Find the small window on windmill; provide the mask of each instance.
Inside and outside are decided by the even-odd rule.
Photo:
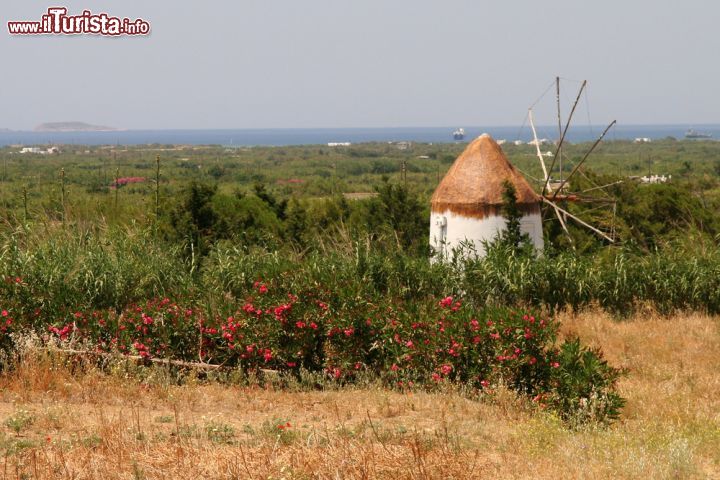
[[[440,243],[446,243],[447,235],[447,218],[444,216],[442,216],[437,218],[436,223],[439,228],[440,237],[439,240]]]

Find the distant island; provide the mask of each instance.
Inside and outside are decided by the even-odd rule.
[[[82,122],[55,122],[53,123],[44,123],[35,127],[34,131],[39,132],[79,132],[102,131],[118,131],[118,129],[113,127],[101,126],[93,125]]]

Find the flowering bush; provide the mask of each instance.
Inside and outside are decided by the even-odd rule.
[[[388,307],[384,308],[355,296],[325,307],[329,310],[326,322],[327,334],[324,347],[325,361],[325,371],[336,379],[351,379],[357,372],[369,370],[377,374],[382,368],[383,364],[382,337],[385,326],[392,318],[393,310]]]
[[[291,293],[271,292],[267,284],[257,281],[254,285],[254,295],[247,297],[241,307],[224,319],[216,319],[215,324],[202,330],[204,346],[209,350],[209,355],[231,364],[236,364],[244,368],[268,368],[297,370],[301,368],[318,371],[323,366],[322,351],[322,344],[325,334],[325,318],[327,311],[327,305],[316,299],[314,294],[295,295]]]
[[[333,293],[319,289],[290,293],[257,280],[247,298],[221,306],[223,313],[209,314],[198,306],[178,304],[166,298],[128,306],[119,315],[111,310],[73,313],[72,321],[50,326],[47,331],[59,341],[91,343],[97,351],[115,351],[149,359],[159,357],[187,361],[198,361],[253,371],[261,368],[292,372],[303,370],[326,373],[331,380],[352,381],[359,371],[371,372],[392,385],[433,387],[445,383],[464,383],[491,394],[498,385],[505,385],[530,398],[542,408],[551,407],[568,420],[603,421],[617,417],[622,400],[615,392],[615,383],[620,372],[607,365],[596,351],[583,349],[575,339],[555,348],[557,327],[555,323],[529,313],[505,308],[472,308],[459,299],[450,296],[423,303],[378,305],[355,297],[338,298]]]
[[[389,370],[401,381],[432,383],[454,381],[472,384],[480,388],[487,388],[502,382],[525,394],[533,394],[547,387],[550,369],[555,362],[554,352],[548,348],[554,343],[556,330],[555,325],[530,314],[505,309],[489,308],[480,311],[464,306],[461,300],[447,297],[438,302],[424,316],[400,316],[387,324],[384,343]]]
[[[13,333],[15,326],[15,322],[10,312],[3,308],[0,312],[0,371],[6,362],[14,349],[14,342],[11,334]]]

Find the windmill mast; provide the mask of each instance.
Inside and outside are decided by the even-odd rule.
[[[528,117],[531,128],[533,135],[533,142],[535,146],[537,156],[540,162],[544,175],[543,179],[546,183],[548,180],[549,174],[545,164],[543,156],[540,150],[539,143],[534,123],[532,107],[528,111]],[[548,184],[548,191],[552,191],[550,186]]]
[[[550,174],[551,174],[555,164],[555,162],[561,149],[574,113],[578,104],[583,91],[585,88],[588,81],[584,80],[580,88],[564,128],[557,146],[550,169]],[[549,181],[549,176],[542,190],[542,195],[545,195],[548,187]]]
[[[563,155],[562,148],[575,112],[587,84],[586,79],[581,85],[564,125],[563,124],[560,95],[560,77],[556,75],[555,84],[557,115],[559,138],[549,169],[545,163],[544,156],[540,150],[534,120],[532,107],[529,108],[528,118],[532,131],[536,154],[540,162],[544,176],[542,190],[540,197],[541,203],[552,210],[569,240],[572,247],[575,248],[574,241],[568,227],[569,219],[611,243],[615,242],[615,227],[614,222],[617,202],[594,198],[582,194],[600,189],[606,195],[604,189],[621,181],[611,183],[607,185],[595,186],[578,193],[565,193],[569,181],[578,173],[585,162],[595,149],[602,141],[610,129],[616,124],[614,120],[609,124],[576,165],[572,166],[571,170],[566,177],[563,171]],[[613,211],[613,223],[608,234],[605,230],[594,226],[569,211],[568,206],[561,207],[557,202],[603,203],[612,205]],[[556,162],[559,162],[559,183],[551,185],[552,176]],[[548,152],[548,156],[553,154]]]
[[[560,77],[556,75],[556,101],[557,109],[558,131],[558,145],[560,145],[560,140],[563,136],[562,127],[561,114],[560,91]],[[562,170],[562,151],[559,147],[557,152],[559,164],[559,178],[562,183],[563,177]]]

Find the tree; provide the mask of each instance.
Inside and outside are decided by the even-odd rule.
[[[284,220],[287,206],[287,200],[278,201],[275,196],[268,192],[264,184],[259,182],[254,184],[254,191],[255,195],[268,205],[275,213],[278,219]]]
[[[217,193],[213,199],[212,205],[217,217],[217,221],[214,230],[216,239],[231,239],[246,245],[257,244],[270,245],[281,236],[282,226],[275,213],[266,202],[254,195],[229,195]]]
[[[517,203],[517,193],[513,184],[506,180],[503,184],[503,212],[506,222],[506,228],[499,236],[499,243],[515,250],[525,250],[531,243],[529,235],[521,231],[521,220],[523,215]]]
[[[217,190],[216,186],[193,181],[182,190],[179,201],[170,213],[170,223],[174,236],[179,240],[188,242],[188,247],[200,255],[206,253],[210,241],[206,241],[213,235],[213,229],[217,218],[211,204],[212,199]]]
[[[369,217],[369,228],[376,227],[379,231],[384,226],[390,228],[397,239],[401,247],[405,249],[425,245],[428,239],[427,231],[428,227],[427,221],[428,215],[426,209],[420,201],[417,195],[413,194],[406,186],[393,184],[387,181],[375,189],[379,195],[370,203],[368,211]]]
[[[301,246],[305,245],[308,234],[309,227],[308,222],[308,216],[306,208],[300,201],[293,197],[288,204],[285,226],[286,233],[290,240]]]

